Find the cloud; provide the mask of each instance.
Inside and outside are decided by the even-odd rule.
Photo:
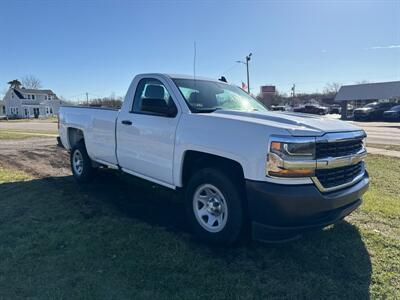
[[[368,48],[371,49],[393,49],[400,48],[400,43],[399,45],[395,45],[381,46],[375,46]]]

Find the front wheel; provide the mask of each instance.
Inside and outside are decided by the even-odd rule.
[[[243,214],[242,201],[240,191],[230,178],[220,171],[211,168],[207,168],[199,171],[193,175],[189,181],[185,194],[185,200],[187,216],[195,233],[201,240],[215,244],[229,245],[235,243],[239,238],[242,231],[244,221]]]
[[[92,162],[90,158],[87,153],[85,145],[83,141],[82,141],[73,146],[70,153],[70,158],[71,170],[74,177],[78,182],[83,183],[88,182],[93,179],[94,175],[94,169],[92,166]]]

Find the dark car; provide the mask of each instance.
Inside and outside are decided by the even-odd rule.
[[[383,116],[385,120],[394,121],[400,121],[400,105],[399,105],[392,107],[390,110],[384,111]]]
[[[394,104],[389,102],[374,102],[368,104],[361,108],[358,108],[354,110],[354,120],[357,121],[379,120],[383,119],[383,115],[384,111],[386,111],[390,109],[394,106]]]
[[[299,107],[294,109],[294,112],[308,113],[311,114],[325,115],[327,113],[328,109],[325,107],[324,107],[317,105],[306,105],[303,107]]]
[[[330,106],[329,111],[330,114],[340,114],[341,112],[341,106],[336,104],[334,104]]]
[[[284,111],[286,110],[285,106],[276,106],[272,105],[270,108],[270,110],[275,111]]]

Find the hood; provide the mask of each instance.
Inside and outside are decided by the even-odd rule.
[[[211,117],[216,117],[232,119],[240,121],[249,122],[284,129],[294,136],[321,136],[326,133],[335,132],[345,132],[362,130],[356,126],[343,121],[329,119],[325,117],[303,114],[287,112],[268,111],[264,112],[254,111],[256,112],[245,112],[229,110],[218,110],[212,113],[208,114]]]

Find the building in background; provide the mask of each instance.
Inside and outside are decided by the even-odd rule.
[[[3,98],[4,106],[4,112],[7,117],[12,118],[44,118],[57,115],[61,102],[53,91],[48,89],[25,89],[18,80],[9,81],[10,87]]]
[[[5,115],[5,110],[4,101],[1,101],[0,99],[0,117],[6,116]]]
[[[368,83],[364,84],[348,85],[342,86],[338,92],[335,98],[335,102],[339,102],[341,105],[341,118],[345,120],[353,118],[353,112],[355,108],[362,107],[367,104],[371,102],[382,101],[400,101],[400,81],[394,81],[392,82]]]
[[[280,104],[278,103],[274,103],[274,99],[276,94],[276,87],[273,85],[263,85],[265,86],[261,86],[260,89],[259,99],[262,103],[268,107],[269,107],[274,104]]]

